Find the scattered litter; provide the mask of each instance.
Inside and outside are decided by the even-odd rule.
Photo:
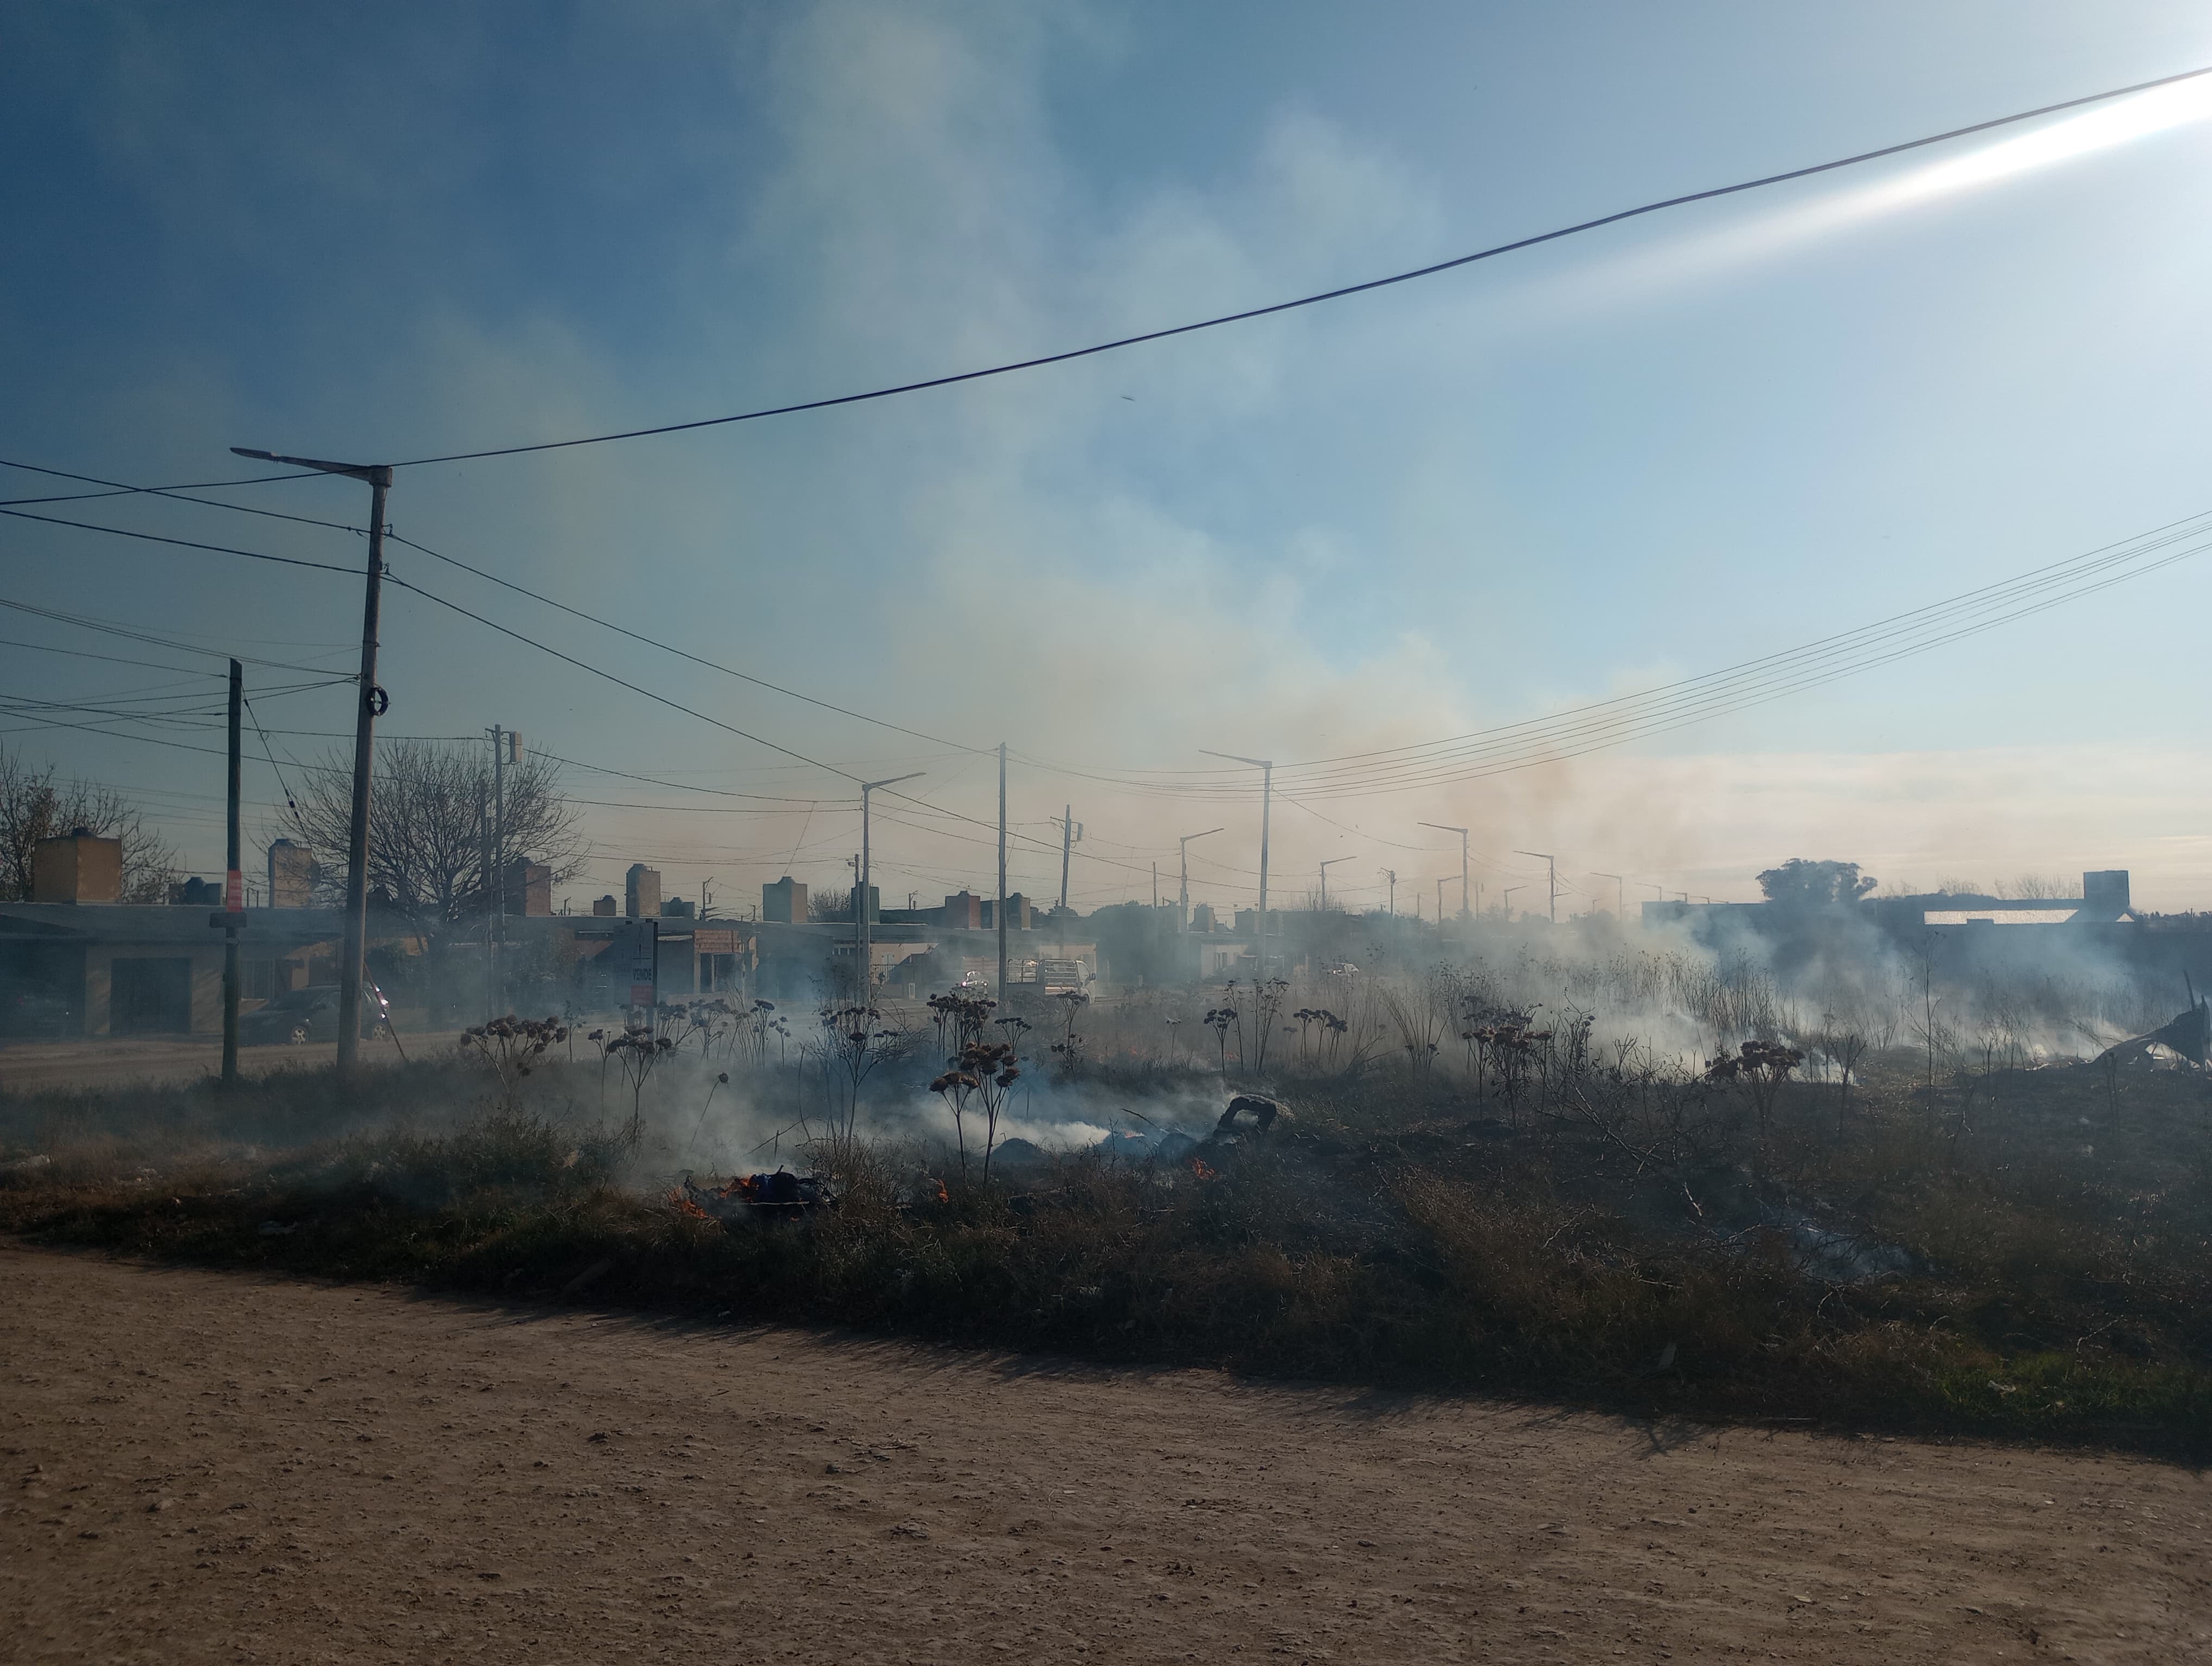
[[[824,1207],[836,1208],[837,1201],[828,1180],[814,1174],[799,1175],[781,1168],[774,1172],[732,1177],[720,1187],[700,1187],[687,1174],[679,1189],[671,1195],[671,1201],[683,1213],[726,1221],[740,1219],[773,1219],[795,1218]]]

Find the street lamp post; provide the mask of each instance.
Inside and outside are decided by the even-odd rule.
[[[1516,849],[1516,854],[1528,855],[1547,860],[1550,898],[1548,916],[1552,923],[1556,923],[1556,905],[1557,888],[1555,860],[1549,854]]]
[[[868,915],[871,890],[870,795],[873,790],[920,777],[924,772],[913,772],[898,777],[860,784],[862,796],[863,844],[854,906],[856,919],[856,947],[859,997],[857,1005],[865,1009],[870,1006],[872,994],[872,975]]]
[[[351,477],[370,483],[372,496],[349,836],[347,885],[341,967],[337,1066],[342,1075],[357,1065],[362,988],[374,723],[389,701],[375,682],[386,496],[394,478],[392,465],[347,464],[277,454],[264,450],[233,447],[234,454]]]
[[[1592,871],[1594,876],[1616,879],[1617,896],[1616,919],[1625,924],[1625,881],[1622,876],[1599,871]]]
[[[1462,901],[1461,917],[1464,920],[1468,916],[1468,828],[1423,822],[1419,825],[1440,830],[1454,831],[1459,835],[1462,845]],[[1439,923],[1441,923],[1441,903],[1439,903]]]
[[[1180,873],[1179,890],[1179,930],[1188,930],[1189,906],[1188,890],[1188,844],[1196,839],[1224,830],[1221,826],[1201,832],[1179,836]]]
[[[1267,918],[1267,893],[1269,854],[1269,821],[1272,792],[1272,761],[1219,753],[1200,748],[1204,754],[1261,769],[1263,773],[1263,808],[1260,855],[1257,930],[1255,936],[1255,959],[1258,976],[1264,980],[1267,970],[1266,946]]]
[[[1326,871],[1328,866],[1352,858],[1344,856],[1323,860],[1319,864],[1320,894],[1319,902],[1320,911],[1326,913],[1327,908]]]

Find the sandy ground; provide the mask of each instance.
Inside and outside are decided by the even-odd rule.
[[[184,1082],[218,1073],[221,1064],[220,1037],[164,1037],[0,1042],[0,1090],[23,1091],[35,1089]],[[241,1047],[240,1072],[252,1076],[271,1070],[331,1064],[336,1059],[336,1042]],[[459,1032],[404,1033],[400,1040],[409,1057],[420,1058],[452,1047]],[[400,1056],[389,1037],[380,1035],[362,1048],[363,1056],[374,1062],[396,1062]]]
[[[1665,1427],[1479,1404],[1245,1385],[1198,1373],[1133,1374],[767,1330],[733,1330],[561,1309],[495,1310],[396,1292],[148,1268],[0,1244],[0,1655],[15,1661],[988,1661],[1003,1660],[1590,1661],[1727,1657],[1793,1661],[2212,1661],[2212,1481],[2172,1467],[2091,1456]]]

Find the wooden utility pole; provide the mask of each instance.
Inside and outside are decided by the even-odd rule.
[[[238,931],[244,917],[240,815],[242,750],[241,746],[242,667],[239,660],[229,660],[227,818],[227,864],[222,918],[225,928],[222,1035],[221,1081],[229,1086],[238,1081],[239,1015],[241,992]]]
[[[353,465],[276,454],[267,451],[233,447],[234,454],[367,481],[372,489],[349,840],[347,888],[343,925],[337,1063],[340,1074],[349,1073],[358,1065],[366,928],[366,911],[374,720],[386,709],[389,698],[375,681],[386,499],[394,476],[392,465]]]

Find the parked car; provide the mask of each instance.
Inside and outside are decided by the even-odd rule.
[[[319,985],[278,994],[257,1011],[240,1016],[240,1043],[244,1045],[298,1043],[335,1040],[338,1034],[340,990],[337,985]],[[360,1035],[368,1038],[388,1017],[388,1004],[374,982],[363,983]]]
[[[76,1004],[52,989],[34,983],[13,982],[0,985],[0,1035],[17,1037],[59,1037],[79,1034],[82,1026]]]

